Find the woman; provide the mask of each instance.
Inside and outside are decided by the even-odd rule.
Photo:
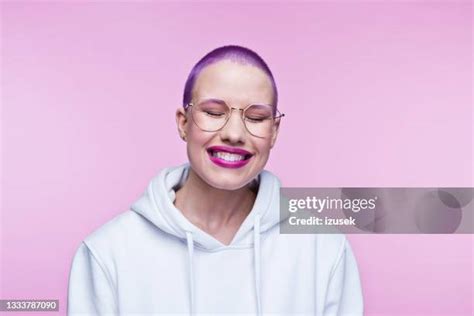
[[[204,56],[191,71],[185,86],[183,107],[177,110],[176,118],[179,134],[186,143],[189,163],[164,170],[151,181],[144,195],[133,204],[130,210],[116,217],[86,238],[74,257],[69,280],[68,314],[130,315],[161,314],[262,314],[361,315],[363,307],[357,266],[349,245],[343,235],[284,235],[279,233],[279,180],[271,173],[263,169],[276,140],[282,115],[277,110],[277,89],[271,72],[266,63],[254,52],[241,46],[225,46],[216,49]]]

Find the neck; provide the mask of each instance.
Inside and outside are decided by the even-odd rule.
[[[188,178],[184,184],[176,193],[175,205],[183,214],[188,220],[198,227],[224,242],[227,243],[231,241],[233,236],[252,209],[257,194],[248,185],[242,188],[235,190],[224,190],[212,187],[204,181],[190,168]]]

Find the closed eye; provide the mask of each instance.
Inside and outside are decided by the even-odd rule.
[[[262,122],[268,119],[267,117],[246,117],[245,119],[250,122],[254,122],[257,123]]]
[[[206,111],[205,112],[206,114],[212,117],[221,117],[225,115],[225,113],[216,112]]]

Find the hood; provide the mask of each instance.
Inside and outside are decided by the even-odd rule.
[[[184,184],[189,173],[189,163],[179,166],[162,170],[159,175],[152,179],[145,192],[131,207],[133,211],[141,215],[163,231],[186,241],[188,253],[188,262],[189,300],[191,315],[195,314],[195,305],[194,274],[193,261],[195,248],[205,251],[218,251],[225,248],[246,248],[253,247],[254,253],[254,273],[257,316],[262,314],[261,299],[261,268],[260,235],[280,222],[279,213],[279,193],[280,183],[277,177],[264,169],[253,181],[258,187],[257,196],[252,209],[242,224],[229,245],[225,245],[220,242],[191,223],[174,205],[176,190]]]
[[[161,171],[156,177],[151,180],[145,193],[132,205],[131,209],[151,222],[160,229],[165,232],[184,240],[187,238],[186,233],[192,233],[195,246],[203,250],[214,251],[228,247],[234,248],[239,247],[252,247],[252,233],[256,217],[259,217],[260,227],[260,233],[263,233],[279,223],[279,195],[280,183],[277,177],[271,173],[264,170],[256,177],[255,181],[259,188],[252,210],[244,221],[229,245],[225,245],[220,242],[194,225],[175,207],[174,203],[176,196],[175,191],[184,184],[189,172],[190,165],[187,163],[177,167],[167,168]]]

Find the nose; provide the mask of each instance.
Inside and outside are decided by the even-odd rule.
[[[241,111],[238,109],[232,109],[230,116],[227,122],[223,128],[220,132],[220,136],[223,141],[227,141],[230,143],[244,143],[246,137],[247,131],[244,124]]]

